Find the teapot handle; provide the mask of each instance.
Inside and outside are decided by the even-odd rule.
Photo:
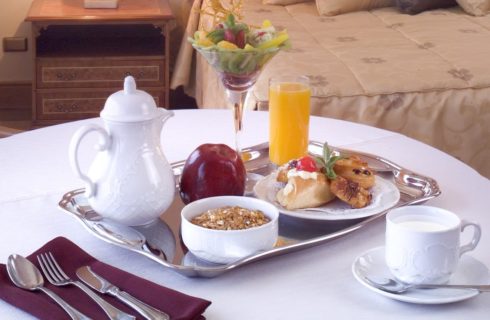
[[[75,133],[71,140],[69,148],[69,156],[70,164],[73,170],[78,177],[86,183],[86,187],[85,194],[87,198],[94,196],[96,192],[96,184],[86,175],[81,171],[78,160],[78,151],[81,140],[90,132],[94,131],[100,134],[100,138],[99,142],[96,146],[97,150],[100,151],[109,150],[111,143],[111,138],[105,129],[100,126],[93,124],[89,124],[78,129]]]

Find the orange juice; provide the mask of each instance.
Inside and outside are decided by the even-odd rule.
[[[307,77],[300,77],[298,82],[284,82],[271,80],[269,90],[269,155],[271,162],[281,165],[292,159],[299,158],[307,154],[309,127],[310,101],[310,89],[307,83]]]

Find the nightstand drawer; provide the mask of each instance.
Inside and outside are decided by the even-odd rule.
[[[121,60],[115,59],[101,58],[99,59],[38,59],[36,76],[38,88],[58,88],[63,87],[67,88],[71,87],[84,88],[97,88],[122,87],[124,76],[131,75],[136,79],[138,86],[145,87],[165,87],[165,63],[164,59],[152,60]]]
[[[36,94],[36,118],[42,120],[70,120],[94,117],[98,117],[108,97],[120,89],[93,89],[85,90],[81,89],[47,90],[39,90]],[[163,106],[165,102],[165,90],[156,88],[140,88],[153,96],[157,106]]]

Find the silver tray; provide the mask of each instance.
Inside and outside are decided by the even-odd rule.
[[[363,228],[386,214],[388,210],[363,219],[335,221],[325,221],[304,219],[281,215],[279,221],[279,240],[273,249],[255,254],[229,264],[216,264],[201,260],[194,256],[187,249],[180,238],[180,211],[184,205],[177,194],[171,207],[155,222],[149,225],[134,227],[128,227],[100,217],[88,204],[87,200],[84,196],[84,189],[76,189],[65,194],[59,204],[63,211],[72,215],[92,234],[105,241],[138,253],[151,259],[166,267],[186,276],[193,277],[213,277],[247,264],[267,258],[315,246],[344,236]],[[392,181],[400,191],[400,200],[393,208],[421,203],[438,196],[441,192],[436,181],[432,178],[420,175],[403,168],[388,160],[374,155],[337,148],[333,148],[334,151],[347,155],[352,154],[358,155],[370,165],[381,176]],[[268,157],[268,144],[266,143],[245,149],[248,159],[245,163],[248,172],[263,175],[269,174],[274,168]],[[317,142],[310,142],[309,151],[312,155],[322,155],[322,144]],[[178,182],[185,161],[181,161],[171,164]],[[246,190],[250,190],[253,186],[249,185]]]

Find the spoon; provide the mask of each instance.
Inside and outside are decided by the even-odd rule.
[[[40,272],[35,265],[25,258],[16,254],[8,256],[7,267],[7,271],[10,278],[16,286],[23,289],[32,291],[39,290],[45,293],[58,303],[70,316],[74,320],[90,320],[90,318],[81,313],[67,303],[60,297],[49,289],[45,288],[43,278]]]
[[[394,279],[382,277],[373,277],[363,276],[363,279],[369,284],[374,287],[383,291],[391,293],[398,294],[414,289],[434,289],[439,288],[462,289],[470,289],[477,290],[480,292],[490,292],[490,285],[467,285],[445,284],[408,284],[402,283]]]

